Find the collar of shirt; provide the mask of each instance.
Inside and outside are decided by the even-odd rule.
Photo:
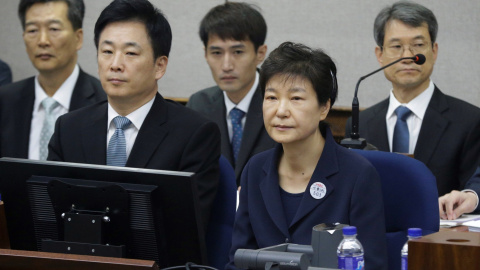
[[[227,96],[225,90],[223,93],[225,102],[226,110],[226,114],[225,118],[227,123],[227,128],[230,142],[232,139],[233,133],[233,129],[230,117],[230,111],[235,107],[243,111],[247,115],[250,104],[254,94],[258,86],[259,82],[259,74],[257,70],[254,83],[252,87],[247,94],[238,104],[234,104]],[[246,117],[243,117],[241,123],[242,123],[242,127],[244,127],[246,122]]]
[[[133,112],[126,116],[130,120],[132,124],[127,127],[124,131],[125,140],[126,144],[126,148],[127,160],[129,157],[132,149],[140,129],[153,104],[155,97],[148,102]],[[112,120],[115,117],[120,115],[108,104],[108,109],[107,140],[107,150],[108,148],[108,144],[111,138],[115,132],[115,125]]]
[[[128,115],[126,116],[131,122],[136,130],[140,130],[141,127],[148,113],[153,105],[154,99],[155,101],[155,95],[154,98],[139,108]],[[119,115],[113,108],[109,103],[108,105],[108,115],[107,130],[111,129],[115,130],[115,126],[112,119]],[[129,130],[132,126],[132,125],[128,127]]]
[[[45,117],[45,110],[41,104],[44,99],[48,97],[38,80],[38,75],[35,78],[35,95],[34,104],[30,126],[29,149],[29,153],[28,155],[29,159],[39,159],[39,152],[41,131]],[[77,64],[72,73],[56,92],[53,97],[60,105],[55,108],[52,112],[55,117],[56,118],[68,112],[72,93],[79,76],[79,68]]]
[[[252,87],[244,98],[237,104],[233,103],[228,97],[225,91],[223,91],[226,109],[226,115],[228,121],[229,119],[229,114],[232,109],[236,107],[237,108],[241,110],[247,114],[253,95],[255,92],[258,86],[259,82],[259,74],[257,70],[254,83]]]
[[[395,97],[392,90],[390,93],[389,106],[386,117],[387,129],[387,133],[389,144],[389,148],[392,149],[393,136],[394,130],[396,124],[397,118],[395,111],[398,107],[402,105],[407,107],[413,112],[406,120],[409,131],[410,138],[409,139],[409,153],[413,154],[415,150],[423,119],[427,108],[434,91],[434,85],[431,80],[429,86],[419,95],[412,100],[407,104],[401,104]]]
[[[434,91],[434,83],[430,79],[430,83],[426,90],[409,102],[410,103],[404,104],[400,103],[395,97],[392,90],[390,93],[389,101],[389,105],[387,113],[387,120],[393,117],[396,119],[395,111],[398,107],[402,105],[408,107],[416,117],[417,117],[422,121],[429,103]]]
[[[79,67],[77,63],[72,73],[65,81],[55,93],[52,97],[59,103],[61,107],[68,111],[74,88],[79,76]],[[48,97],[38,80],[38,74],[35,78],[35,92],[34,111],[40,110],[41,103],[44,99]]]

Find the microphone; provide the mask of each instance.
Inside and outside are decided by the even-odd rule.
[[[347,148],[362,149],[366,148],[367,144],[366,139],[360,138],[359,129],[359,104],[357,95],[360,82],[366,78],[397,63],[404,60],[413,60],[417,65],[421,65],[425,63],[426,57],[422,54],[418,54],[412,57],[406,57],[400,58],[364,76],[360,77],[356,85],[354,96],[352,103],[352,122],[351,120],[352,125],[350,137],[342,140],[341,145]]]
[[[306,270],[310,264],[309,260],[306,254],[298,253],[292,253],[275,251],[259,250],[238,249],[235,253],[234,258],[234,262],[235,266],[241,269],[263,270],[266,269],[293,270]]]

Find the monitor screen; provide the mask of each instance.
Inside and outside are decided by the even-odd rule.
[[[162,267],[181,265],[190,262],[206,264],[205,240],[198,210],[198,201],[195,183],[195,177],[193,173],[73,163],[6,158],[0,158],[0,193],[5,206],[5,212],[11,249],[49,251],[67,253],[98,255],[154,260]]]

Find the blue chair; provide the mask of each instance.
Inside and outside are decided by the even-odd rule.
[[[234,220],[235,219],[236,205],[236,190],[237,190],[235,173],[233,168],[227,159],[222,155],[219,160],[220,170],[220,180],[216,196],[211,213],[206,235],[206,240],[207,254],[209,265],[218,269],[223,269],[228,262],[228,257],[231,245]]]
[[[389,267],[390,270],[401,270],[401,249],[407,239],[407,230],[414,227],[422,229],[423,235],[427,235],[439,231],[439,222],[438,193],[435,176],[432,173],[423,163],[413,158],[400,154],[378,151],[352,150],[367,158],[376,169],[381,179],[385,212],[386,229]]]

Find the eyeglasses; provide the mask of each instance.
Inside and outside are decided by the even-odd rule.
[[[385,56],[389,58],[400,58],[403,54],[405,50],[405,47],[408,46],[408,50],[414,55],[419,54],[423,54],[429,50],[429,44],[428,42],[418,41],[419,42],[412,43],[408,45],[404,45],[399,43],[393,43],[382,47],[384,52]]]

